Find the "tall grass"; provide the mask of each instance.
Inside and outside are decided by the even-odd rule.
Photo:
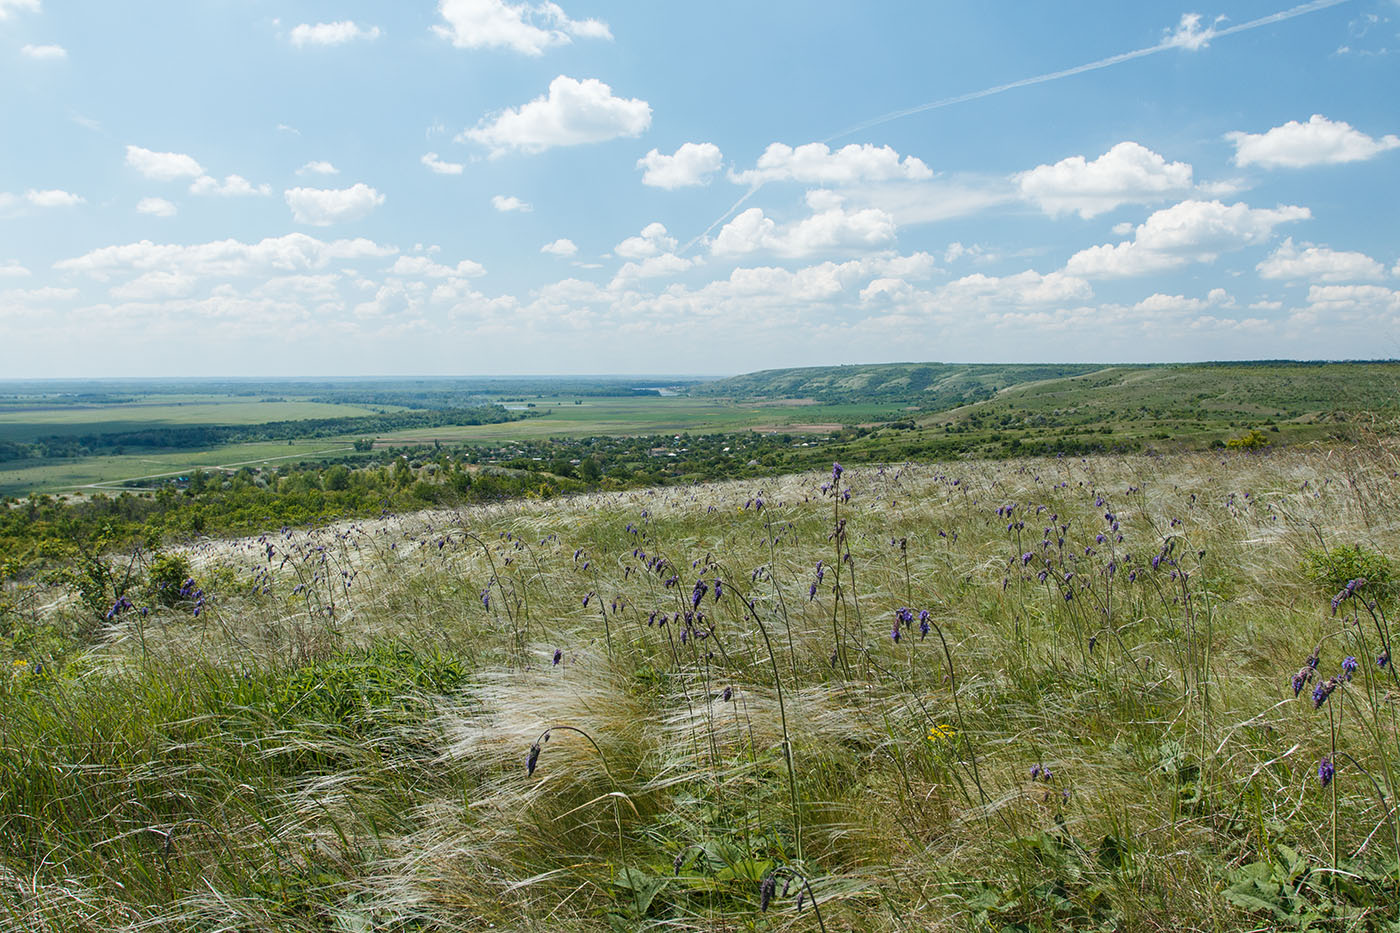
[[[206,602],[125,607],[94,630],[75,601],[54,603],[43,623],[71,632],[64,649],[22,659],[0,681],[0,922],[17,930],[871,929],[1106,930],[1385,929],[1400,906],[1396,673],[1388,658],[1395,607],[1387,560],[1400,543],[1396,456],[1378,443],[1361,449],[908,465],[412,515],[196,546],[186,552]],[[1361,584],[1328,576],[1359,565],[1372,575]]]

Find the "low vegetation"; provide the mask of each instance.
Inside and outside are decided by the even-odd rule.
[[[1391,625],[1395,617],[1397,451],[1386,439],[1356,445],[866,465],[774,477],[498,501],[175,546],[169,540],[72,554],[67,576],[11,578],[0,605],[0,814],[0,922],[18,929],[381,930],[385,931],[682,929],[861,930],[1393,930],[1400,907],[1400,762]]]

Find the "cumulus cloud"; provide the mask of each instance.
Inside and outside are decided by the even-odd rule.
[[[1374,285],[1311,285],[1307,298],[1309,310],[1324,313],[1351,313],[1395,315],[1400,313],[1400,291]]]
[[[13,260],[0,262],[0,278],[11,278],[26,277],[31,274],[29,270],[18,262]]]
[[[300,24],[293,29],[290,37],[293,45],[299,47],[310,45],[327,46],[341,45],[356,40],[375,40],[382,34],[376,25],[365,29],[353,21],[347,20],[328,23]]]
[[[271,194],[271,187],[266,184],[255,186],[239,174],[227,175],[222,182],[211,176],[203,175],[197,178],[191,184],[189,190],[192,194],[229,197],[246,196],[266,196]]]
[[[1258,165],[1265,168],[1297,168],[1323,164],[1337,164],[1368,160],[1384,152],[1400,147],[1400,137],[1390,134],[1376,140],[1343,121],[1332,121],[1319,114],[1314,114],[1307,123],[1291,121],[1259,135],[1237,131],[1226,134],[1225,138],[1237,147],[1233,162],[1238,166]]]
[[[115,299],[129,301],[149,301],[183,297],[192,293],[198,285],[198,280],[193,276],[182,273],[153,270],[109,289],[109,295]]]
[[[643,259],[656,256],[662,253],[674,251],[677,245],[677,240],[669,236],[666,227],[658,222],[653,222],[642,229],[640,235],[626,238],[613,249],[614,254],[624,259]]]
[[[1082,301],[1092,297],[1092,290],[1088,282],[1079,277],[1061,272],[1053,272],[1042,275],[1031,269],[1017,274],[997,277],[975,273],[950,282],[936,291],[937,303],[945,307],[968,307],[990,304],[1008,304],[1020,306],[1039,305]]]
[[[0,20],[6,20],[13,12],[20,11],[38,12],[40,9],[40,0],[0,0]]]
[[[297,170],[297,175],[304,176],[313,174],[326,175],[334,175],[339,173],[339,170],[331,163],[327,161],[310,161]]]
[[[710,176],[722,167],[722,152],[714,143],[686,143],[682,144],[673,155],[664,155],[654,148],[636,162],[636,168],[645,169],[642,181],[644,185],[672,190],[683,187],[697,186],[707,184]]]
[[[1383,279],[1387,273],[1383,265],[1364,253],[1333,250],[1325,247],[1306,246],[1299,250],[1290,236],[1274,252],[1255,267],[1261,278],[1268,279],[1320,281],[1324,282],[1371,281]]]
[[[428,152],[420,160],[422,164],[436,174],[451,175],[459,175],[463,173],[465,167],[459,163],[452,163],[441,160],[436,152]]]
[[[1176,28],[1164,30],[1163,46],[1178,47],[1193,51],[1205,48],[1216,35],[1215,26],[1224,19],[1219,18],[1209,26],[1202,26],[1202,16],[1198,13],[1187,13],[1182,15]]]
[[[496,156],[512,149],[537,154],[552,147],[601,142],[621,137],[635,137],[648,130],[651,120],[651,106],[644,100],[615,97],[610,86],[596,79],[579,80],[561,75],[552,80],[547,93],[518,108],[509,108],[458,136],[458,141],[469,140],[491,147]]]
[[[566,258],[575,255],[578,251],[577,245],[571,240],[567,238],[560,238],[541,247],[541,253],[547,254],[562,258]]]
[[[1191,188],[1193,167],[1183,162],[1168,163],[1162,156],[1135,142],[1125,140],[1090,162],[1083,156],[1073,156],[1051,165],[1043,164],[1013,177],[1022,195],[1052,217],[1073,211],[1087,219],[1112,210],[1123,204],[1158,201]]]
[[[528,212],[532,211],[532,206],[517,197],[512,196],[494,195],[491,202],[495,210],[499,212]]]
[[[643,279],[674,275],[687,270],[697,264],[696,260],[680,257],[671,252],[649,257],[637,262],[628,262],[621,267],[610,284],[609,288],[620,288]]]
[[[1171,269],[1193,262],[1211,262],[1222,252],[1266,242],[1276,226],[1309,218],[1311,214],[1306,207],[1282,206],[1275,209],[1256,209],[1239,202],[1228,206],[1219,201],[1187,200],[1154,213],[1135,229],[1133,240],[1091,247],[1074,254],[1065,266],[1068,273],[1093,278],[1127,277]]]
[[[26,192],[25,199],[30,203],[38,207],[50,208],[75,206],[84,202],[83,198],[75,194],[59,189],[35,190],[31,189]]]
[[[87,275],[101,281],[120,274],[160,271],[215,278],[265,277],[275,274],[320,270],[337,261],[355,261],[392,255],[397,251],[364,238],[324,241],[300,232],[250,243],[230,239],[192,245],[158,244],[145,240],[129,244],[104,247],[54,264],[55,270]]]
[[[203,169],[195,159],[185,154],[169,152],[157,152],[129,144],[126,149],[126,164],[147,178],[160,181],[171,181],[186,177],[195,178],[205,174]]]
[[[711,252],[717,256],[739,256],[760,251],[770,251],[786,257],[801,257],[838,248],[876,248],[891,243],[895,237],[895,224],[889,213],[877,208],[868,208],[849,212],[839,205],[815,213],[809,217],[781,227],[758,207],[745,210],[724,226],[711,244]]]
[[[21,54],[28,58],[35,60],[61,60],[67,58],[67,52],[65,48],[59,45],[53,44],[37,45],[27,44],[21,47]]]
[[[136,206],[137,213],[160,217],[172,217],[177,213],[177,206],[169,200],[157,197],[148,197],[140,200]]]
[[[1233,307],[1236,301],[1222,288],[1211,289],[1205,299],[1191,298],[1181,295],[1170,295],[1159,293],[1151,295],[1132,306],[1133,311],[1149,315],[1162,314],[1178,314],[1199,313],[1213,307]]]
[[[478,277],[485,274],[486,270],[481,264],[470,260],[463,260],[455,266],[440,265],[426,256],[399,256],[389,271],[392,275],[420,278],[469,278]]]
[[[568,44],[575,38],[613,39],[607,24],[595,19],[573,20],[555,3],[509,3],[502,0],[440,0],[438,7],[443,23],[433,26],[433,31],[456,47],[466,49],[501,48],[532,56],[539,56],[548,48]]]
[[[385,201],[385,196],[364,183],[357,183],[349,188],[339,189],[292,188],[284,191],[284,197],[297,222],[315,226],[324,226],[356,220],[365,217]]]
[[[792,181],[809,184],[838,185],[905,180],[919,181],[931,178],[933,174],[925,163],[913,156],[901,158],[890,146],[876,147],[870,144],[850,144],[834,152],[823,143],[809,143],[795,148],[776,142],[769,145],[753,169],[741,172],[730,172],[730,179],[736,183],[752,185],[775,181]]]

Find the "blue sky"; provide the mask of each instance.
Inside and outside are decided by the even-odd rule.
[[[1400,4],[1393,0],[1213,0],[1214,6],[1108,2],[943,4],[816,2],[605,3],[598,0],[405,0],[401,3],[198,0],[110,2],[0,1],[0,377],[569,373],[730,373],[782,366],[902,360],[1093,361],[1400,357]]]

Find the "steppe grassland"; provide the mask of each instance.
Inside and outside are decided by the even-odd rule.
[[[17,674],[8,682],[2,748],[4,916],[25,928],[592,929],[658,923],[668,928],[879,929],[1255,929],[1271,916],[1236,893],[1255,865],[1296,853],[1316,879],[1396,857],[1394,670],[1375,665],[1385,631],[1354,598],[1339,604],[1303,564],[1345,544],[1393,555],[1400,540],[1395,450],[1373,447],[1265,453],[901,465],[819,474],[428,513],[195,546],[190,555],[213,597],[197,618],[183,606],[122,614],[64,676]],[[1341,928],[1364,929],[1396,908],[1395,887],[1367,875],[1358,892],[1279,895],[1284,913],[1320,904]],[[1326,683],[1354,655],[1360,668],[1317,704],[1289,682],[1317,656],[1316,683]],[[344,674],[389,684],[388,693],[346,682]],[[1335,763],[1335,780],[1320,786],[1321,759]]]

